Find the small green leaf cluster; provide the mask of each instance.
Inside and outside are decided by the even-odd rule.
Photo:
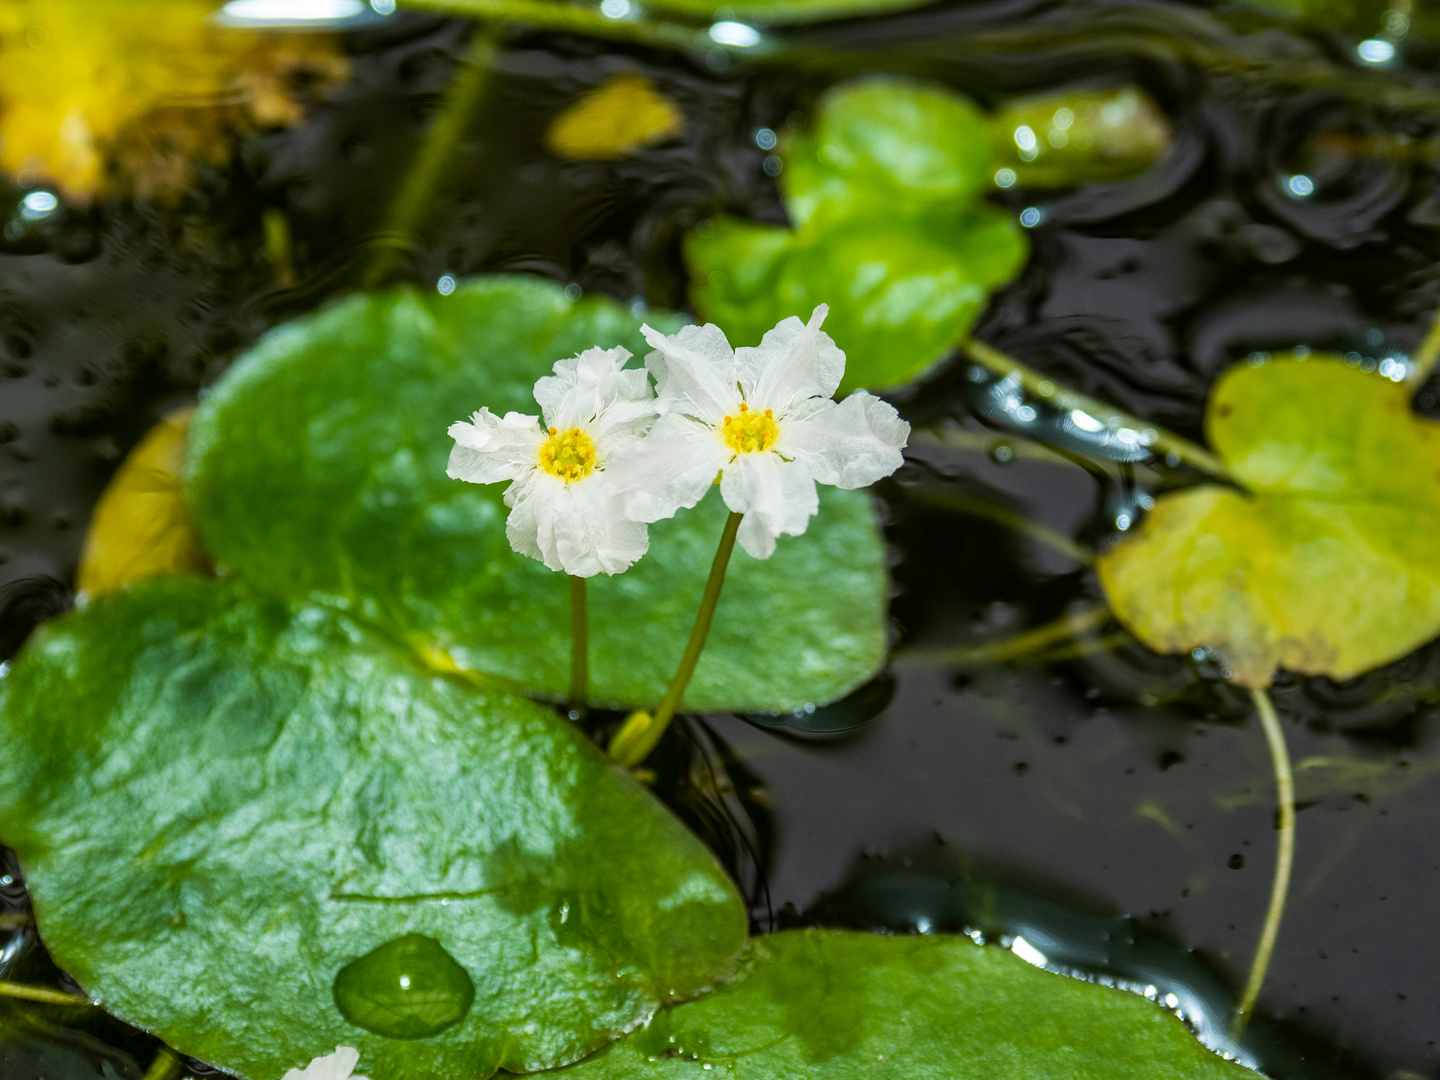
[[[781,319],[827,301],[832,309],[826,328],[849,359],[842,389],[897,387],[939,361],[968,329],[994,289],[1014,278],[1027,256],[1027,243],[1008,212],[983,202],[995,169],[990,130],[976,106],[964,97],[938,87],[890,79],[869,79],[840,85],[824,96],[813,129],[787,140],[780,179],[793,229],[720,219],[690,236],[687,245],[694,303],[703,317],[718,324],[734,340],[754,340]]]

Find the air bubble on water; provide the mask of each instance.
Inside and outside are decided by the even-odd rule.
[[[576,283],[571,283],[566,286],[564,291],[567,298],[572,301],[578,300],[582,294],[582,289],[580,285]]]
[[[758,148],[765,150],[772,150],[777,144],[777,137],[775,133],[772,129],[762,127],[755,133],[754,140]]]
[[[1007,168],[1002,168],[996,172],[994,179],[996,186],[1003,189],[1007,189],[1013,186],[1017,181],[1018,177],[1014,170]]]
[[[452,294],[456,287],[456,279],[448,273],[443,275],[437,280],[436,287],[438,292],[443,296],[448,296]]]

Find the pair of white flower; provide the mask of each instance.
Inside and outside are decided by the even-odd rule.
[[[807,323],[788,317],[765,335],[759,347],[734,349],[716,325],[688,326],[668,337],[645,325],[641,330],[654,350],[645,359],[659,392],[653,395],[645,369],[624,369],[628,350],[593,348],[554,365],[554,375],[539,379],[534,392],[545,419],[511,412],[501,418],[484,408],[448,430],[455,443],[447,466],[450,477],[477,483],[514,481],[505,493],[511,547],[555,570],[582,577],[623,572],[648,550],[647,525],[696,505],[717,480],[727,508],[744,515],[737,541],[751,555],[762,560],[773,554],[779,535],[801,535],[818,509],[817,482],[852,489],[873,483],[898,469],[910,429],[890,404],[861,391],[837,404],[832,398],[843,377],[846,356],[820,328],[829,309],[821,304]]]

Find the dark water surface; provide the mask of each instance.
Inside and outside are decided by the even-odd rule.
[[[1196,438],[1210,380],[1250,352],[1299,345],[1354,353],[1367,366],[1410,351],[1440,299],[1440,175],[1424,154],[1361,157],[1332,147],[1434,135],[1440,105],[1421,100],[1434,57],[1412,48],[1412,69],[1384,76],[1346,69],[1349,42],[1264,28],[1234,32],[1198,8],[1169,4],[1051,3],[997,0],[805,31],[804,63],[741,68],[562,36],[521,33],[507,39],[492,92],[460,148],[448,192],[398,275],[429,283],[446,274],[525,270],[650,306],[683,306],[682,235],[720,211],[783,223],[784,209],[755,140],[845,75],[881,69],[941,80],[994,106],[1010,95],[1070,85],[1141,84],[1171,117],[1176,145],[1150,172],[1131,181],[1058,193],[1010,192],[995,199],[1043,211],[1025,274],[994,300],[976,335],[1085,391]],[[656,756],[657,789],[713,845],[751,897],[758,929],[814,921],[909,931],[966,930],[1006,943],[1018,933],[1055,964],[1187,999],[1186,1012],[1217,1040],[1260,931],[1274,855],[1272,778],[1264,741],[1247,703],[1207,660],[1160,658],[1126,641],[1104,652],[1020,668],[905,665],[842,705],[778,722],[716,716],[679,725]],[[7,231],[0,243],[0,650],[12,656],[33,624],[67,608],[89,510],[121,457],[155,420],[202,389],[265,328],[355,287],[403,170],[467,47],[467,24],[399,16],[351,34],[354,78],[296,129],[252,137],[175,208],[100,203]],[[1296,764],[1301,808],[1295,881],[1262,1003],[1281,1023],[1257,1022],[1243,1052],[1278,1076],[1440,1077],[1440,938],[1433,929],[1440,868],[1439,648],[1346,684],[1288,678],[1273,690]],[[997,640],[1100,598],[1092,574],[1073,558],[973,512],[977,501],[1019,512],[1093,549],[1142,515],[1150,493],[1186,479],[1184,471],[1070,461],[1064,435],[1043,416],[1033,425],[1061,451],[1033,453],[987,379],[957,360],[896,399],[912,420],[950,435],[916,443],[905,470],[880,490],[894,554],[896,640],[909,649]],[[686,113],[685,135],[620,163],[563,163],[542,149],[544,125],[581,92],[620,70],[647,73]],[[137,1077],[154,1044],[100,1017],[36,1010],[32,1041],[5,1043],[3,1077]],[[0,930],[0,978],[54,979],[29,928]],[[285,215],[296,285],[279,285],[260,224],[266,210]],[[0,919],[26,910],[16,866],[0,882]],[[1304,168],[1317,187],[1307,200],[1289,195],[1284,181]],[[1412,95],[1404,111],[1377,104],[1384,81]],[[12,213],[23,191],[0,189],[0,217]],[[1434,384],[1417,401],[1433,410]]]

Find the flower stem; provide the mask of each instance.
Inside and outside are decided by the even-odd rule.
[[[1295,828],[1294,788],[1291,766],[1283,732],[1271,699],[1264,688],[1251,689],[1251,696],[1257,710],[1270,752],[1276,781],[1278,811],[1277,815],[1278,849],[1270,899],[1260,938],[1245,987],[1232,1024],[1231,1035],[1236,1039],[1241,1034],[1257,999],[1268,968],[1286,901],[1293,860]]]
[[[674,675],[659,706],[653,715],[643,712],[633,713],[612,740],[609,747],[610,757],[626,767],[638,764],[654,749],[677,709],[694,672],[710,629],[743,514],[732,512],[727,518],[687,645]]]
[[[1166,430],[1064,386],[1052,378],[1037,372],[997,349],[973,339],[967,339],[961,343],[961,349],[971,360],[1003,378],[1015,378],[1024,390],[1058,409],[1081,411],[1111,427],[1125,427],[1150,435],[1146,448],[1160,457],[1174,456],[1178,460],[1212,476],[1234,481],[1222,461],[1203,447]]]
[[[584,715],[588,696],[588,619],[586,578],[570,575],[571,631],[572,635],[569,702],[571,719],[578,720]]]
[[[1026,660],[1042,654],[1047,654],[1057,646],[1085,638],[1114,618],[1104,603],[1066,614],[1051,622],[1004,639],[976,645],[933,649],[908,649],[895,655],[896,666],[973,666]]]
[[[86,998],[58,990],[7,981],[0,981],[0,996],[51,1004],[82,1006],[90,1006],[90,1001]]]
[[[1412,357],[1412,366],[1407,381],[1410,385],[1417,388],[1424,383],[1440,358],[1440,312],[1436,313],[1425,335]]]
[[[440,111],[425,134],[416,158],[405,175],[384,227],[381,241],[364,275],[363,283],[368,289],[384,284],[407,247],[414,242],[414,235],[424,224],[434,199],[445,179],[455,150],[478,109],[490,80],[495,51],[496,31],[484,25],[475,28],[469,51],[450,87]]]
[[[907,499],[957,513],[989,520],[1028,537],[1081,565],[1093,565],[1095,554],[1061,532],[988,500],[954,492],[930,490],[922,487],[906,485],[900,488]]]

